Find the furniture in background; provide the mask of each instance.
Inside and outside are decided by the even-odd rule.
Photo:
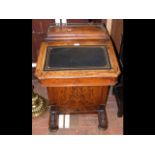
[[[119,76],[118,81],[118,82],[113,88],[113,94],[115,95],[117,103],[118,110],[117,115],[118,117],[122,117],[123,115],[123,37],[122,35],[121,45],[120,47],[119,58],[121,73]]]

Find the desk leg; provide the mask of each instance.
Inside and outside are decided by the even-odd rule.
[[[107,117],[105,107],[105,105],[100,105],[98,112],[98,119],[99,123],[98,128],[107,129]]]
[[[56,109],[55,106],[51,106],[50,109],[50,116],[49,129],[51,131],[57,131],[58,129],[58,114]]]

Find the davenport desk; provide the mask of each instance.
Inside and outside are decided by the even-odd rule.
[[[110,38],[106,29],[103,25],[98,24],[92,25],[76,24],[72,25],[60,26],[51,26],[49,27],[47,35],[41,45],[35,74],[39,80],[41,84],[47,88],[49,104],[50,104],[50,112],[49,129],[52,131],[58,129],[58,114],[75,114],[94,113],[98,113],[99,126],[97,127],[105,129],[108,127],[107,126],[106,103],[109,91],[110,86],[117,84],[117,77],[119,76],[120,72],[119,66],[117,60]]]

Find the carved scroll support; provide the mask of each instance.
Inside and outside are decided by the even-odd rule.
[[[52,105],[50,108],[50,116],[49,127],[49,131],[57,131],[58,129],[58,113],[55,106]]]
[[[98,111],[98,119],[99,123],[98,128],[105,129],[107,129],[108,125],[107,121],[107,117],[106,112],[105,105],[100,105]]]

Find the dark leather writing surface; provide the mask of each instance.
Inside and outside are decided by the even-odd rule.
[[[53,70],[78,70],[97,69],[110,69],[110,64],[107,51],[106,48],[102,47],[93,47],[89,46],[85,47],[79,46],[81,47],[48,47],[47,50],[45,64],[44,70],[46,71]]]

